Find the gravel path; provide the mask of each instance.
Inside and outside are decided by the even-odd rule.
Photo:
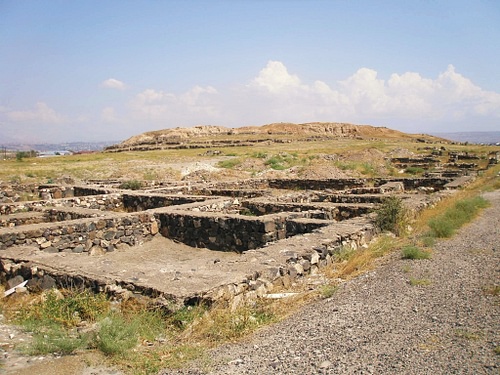
[[[500,297],[491,294],[492,286],[500,286],[500,190],[484,195],[492,204],[479,218],[456,234],[453,239],[441,241],[434,248],[432,260],[401,260],[399,254],[392,254],[381,267],[343,285],[333,297],[310,305],[284,321],[260,331],[245,342],[221,347],[211,353],[211,367],[204,371],[194,367],[175,372],[166,371],[162,374],[420,374],[500,374],[500,354],[494,353],[500,349]]]

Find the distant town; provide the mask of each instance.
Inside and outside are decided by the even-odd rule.
[[[106,147],[120,142],[118,141],[105,141],[101,142],[72,142],[49,144],[30,144],[12,143],[1,145],[0,143],[0,159],[14,158],[18,153],[27,154],[24,156],[39,157],[44,157],[65,155],[89,153],[102,151]]]

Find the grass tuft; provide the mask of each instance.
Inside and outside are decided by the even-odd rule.
[[[232,169],[241,164],[242,162],[242,160],[238,158],[231,158],[233,159],[223,160],[217,163],[219,168]]]
[[[321,287],[319,291],[321,297],[325,299],[330,298],[336,293],[338,289],[338,285],[332,284],[326,284],[322,286]]]
[[[131,349],[137,345],[139,336],[138,333],[139,328],[137,320],[129,321],[122,316],[117,314],[112,314],[104,319],[100,324],[97,339],[97,348],[107,355],[121,354]]]
[[[431,255],[430,251],[424,250],[421,249],[416,246],[410,245],[408,245],[402,248],[402,258],[405,259],[417,260],[424,259],[430,259]]]
[[[457,202],[452,206],[447,209],[444,213],[429,220],[428,225],[430,229],[429,236],[440,238],[448,238],[452,236],[454,232],[465,224],[473,220],[478,214],[481,209],[488,207],[489,203],[483,198],[477,195],[476,197],[463,199]]]
[[[411,286],[426,286],[431,285],[431,281],[428,279],[424,279],[410,278],[409,282]]]
[[[134,190],[138,190],[142,188],[142,184],[140,181],[136,180],[128,180],[130,181],[125,181],[119,185],[119,188],[122,189]]]

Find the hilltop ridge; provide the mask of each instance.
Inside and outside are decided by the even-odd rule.
[[[346,123],[322,122],[314,122],[301,124],[289,123],[274,123],[260,126],[230,127],[211,125],[202,125],[183,128],[179,127],[146,132],[132,137],[118,144],[107,147],[105,151],[112,152],[149,150],[175,148],[193,148],[225,146],[247,146],[258,143],[267,142],[291,142],[295,140],[305,141],[310,140],[349,138],[354,139],[392,139],[419,140],[424,142],[442,140],[434,136],[410,134],[384,127],[377,127],[369,125],[358,125]]]

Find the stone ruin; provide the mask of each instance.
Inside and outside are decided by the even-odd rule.
[[[367,245],[376,232],[371,219],[372,212],[388,194],[398,194],[412,209],[419,209],[434,201],[447,189],[454,189],[469,181],[443,177],[420,178],[328,179],[317,180],[289,179],[255,180],[213,184],[167,183],[142,191],[119,190],[119,181],[101,181],[83,186],[42,184],[37,190],[41,200],[0,204],[0,269],[3,281],[10,280],[9,287],[15,287],[14,282],[28,280],[27,288],[83,286],[125,298],[138,294],[147,295],[169,306],[224,299],[239,301],[265,295],[276,288],[289,286],[296,278],[317,273],[319,269],[331,263],[336,252],[345,247],[356,249]]]

